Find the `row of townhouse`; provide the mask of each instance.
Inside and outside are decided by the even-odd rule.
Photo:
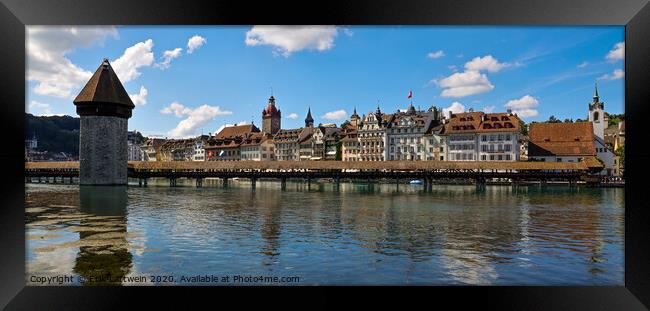
[[[426,161],[518,161],[520,153],[520,137],[521,127],[519,118],[510,111],[506,113],[486,113],[482,112],[450,113],[445,117],[438,108],[432,107],[425,111],[415,109],[411,103],[406,111],[399,111],[392,114],[383,114],[379,107],[375,111],[359,117],[355,110],[350,118],[349,124],[342,129],[342,161],[387,161],[395,160]]]

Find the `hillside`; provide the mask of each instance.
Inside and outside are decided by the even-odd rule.
[[[26,129],[23,138],[28,139],[36,135],[38,142],[38,146],[37,150],[41,151],[58,152],[65,152],[74,156],[78,155],[79,145],[79,135],[80,119],[69,116],[35,116],[26,112],[25,119]]]

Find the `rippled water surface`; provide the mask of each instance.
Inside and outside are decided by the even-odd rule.
[[[111,275],[92,284],[125,284],[124,277],[172,276],[175,284],[181,276],[216,275],[299,277],[299,281],[290,284],[458,284],[547,285],[624,285],[624,189],[602,189],[528,186],[515,189],[508,186],[488,186],[486,190],[477,192],[474,186],[438,185],[426,193],[421,186],[378,184],[342,184],[338,190],[331,184],[315,184],[289,183],[286,191],[281,191],[278,182],[258,182],[256,192],[245,181],[231,182],[227,189],[208,183],[203,189],[189,186],[171,188],[165,185],[87,188],[74,185],[30,184],[26,186],[27,283],[38,286],[33,276],[74,275],[73,284],[87,284],[90,276]],[[149,279],[145,283],[167,284],[164,279]]]

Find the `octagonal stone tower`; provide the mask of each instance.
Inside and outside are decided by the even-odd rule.
[[[80,185],[127,185],[127,138],[128,120],[131,116],[134,105],[107,59],[104,60],[73,102],[76,107],[76,111],[80,118],[79,152],[80,172]]]

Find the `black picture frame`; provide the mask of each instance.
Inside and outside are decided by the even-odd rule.
[[[240,1],[140,1],[136,3],[126,0],[101,1],[97,0],[0,0],[0,36],[4,45],[0,49],[0,99],[3,109],[0,119],[4,146],[0,150],[0,162],[3,166],[2,206],[0,210],[0,240],[3,245],[0,258],[0,306],[9,309],[112,309],[124,306],[124,299],[137,299],[147,303],[152,301],[170,306],[164,298],[202,295],[220,306],[234,293],[250,297],[230,303],[290,304],[295,297],[310,298],[306,305],[342,304],[341,299],[346,298],[365,304],[392,305],[404,307],[408,304],[438,305],[444,299],[455,307],[478,302],[482,308],[489,306],[503,309],[632,310],[646,310],[650,304],[650,209],[646,206],[644,177],[649,176],[650,151],[642,137],[649,131],[643,127],[650,115],[650,6],[646,0],[607,1],[603,0],[545,0],[523,1],[512,0],[484,1],[452,0],[429,2],[410,0],[393,1],[377,0],[302,2],[298,3],[274,1],[256,3]],[[615,287],[586,286],[534,287],[501,286],[497,287],[424,287],[414,292],[409,288],[372,288],[368,293],[360,294],[355,290],[330,288],[256,288],[255,293],[250,293],[251,288],[212,288],[166,287],[144,288],[107,287],[97,288],[75,287],[25,287],[24,143],[23,138],[26,88],[25,75],[25,25],[54,25],[136,25],[305,24],[368,25],[383,24],[406,25],[625,25],[626,43],[625,68],[625,108],[627,132],[625,207],[625,286]]]

